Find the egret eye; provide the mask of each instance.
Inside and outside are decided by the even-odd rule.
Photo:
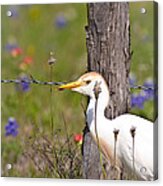
[[[84,82],[88,85],[91,81],[92,80],[87,80]]]

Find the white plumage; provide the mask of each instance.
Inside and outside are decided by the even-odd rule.
[[[87,116],[87,122],[90,130],[93,137],[97,143],[95,128],[95,106],[96,100],[94,92],[95,83],[99,83],[101,91],[99,94],[98,101],[96,120],[99,143],[101,149],[106,158],[107,158],[113,163],[115,158],[114,153],[115,139],[114,130],[120,131],[117,136],[116,149],[116,161],[118,166],[121,167],[122,165],[132,172],[139,178],[143,180],[154,180],[154,168],[153,145],[153,139],[154,141],[153,132],[153,123],[147,120],[135,115],[129,114],[125,114],[118,117],[112,120],[107,119],[104,114],[105,109],[108,104],[109,100],[109,91],[107,85],[105,81],[101,75],[95,72],[90,72],[80,77],[77,81],[63,85],[59,87],[60,90],[67,89],[72,89],[72,90],[88,96],[90,97],[90,102],[89,102],[86,114]],[[133,138],[132,133],[134,136]]]

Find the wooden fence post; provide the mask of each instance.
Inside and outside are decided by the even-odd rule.
[[[128,111],[129,107],[129,82],[130,58],[130,33],[129,10],[129,3],[124,2],[117,3],[114,2],[110,3],[91,3],[87,5],[88,15],[88,25],[86,28],[86,35],[88,58],[88,71],[96,71],[103,75],[109,87],[111,100],[106,110],[106,116],[111,119],[119,115]],[[101,179],[101,168],[99,158],[99,154],[97,146],[93,140],[87,127],[86,127],[84,131],[83,154],[83,177],[91,179]],[[111,171],[107,171],[107,179],[114,179],[112,175]]]

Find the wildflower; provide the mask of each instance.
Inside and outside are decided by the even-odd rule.
[[[153,81],[149,79],[148,80],[144,82],[143,86],[148,89],[142,90],[141,91],[139,94],[132,94],[131,97],[131,107],[136,107],[140,109],[143,109],[144,107],[144,105],[145,101],[152,100],[150,99],[157,98],[156,95],[157,93],[154,89],[153,91],[154,86]],[[136,80],[135,76],[131,75],[133,76],[130,76],[129,81],[131,87],[135,85],[136,85]]]
[[[25,58],[24,56],[23,63],[27,64],[31,64],[33,62],[33,58],[30,56],[26,56]]]
[[[138,94],[139,95],[132,94],[131,97],[131,107],[136,107],[142,109],[144,108],[144,102],[146,101],[144,95]]]
[[[5,46],[5,50],[9,52],[11,52],[13,49],[18,48],[18,45],[15,43],[7,43]]]
[[[25,56],[27,57],[24,57],[23,61],[19,66],[20,69],[23,70],[27,70],[28,66],[33,62],[33,58],[29,56]]]
[[[65,17],[63,15],[59,15],[56,17],[55,24],[57,28],[63,28],[67,25],[67,21]]]
[[[11,50],[11,53],[12,57],[16,57],[22,54],[22,49],[18,47],[14,48]]]
[[[16,84],[16,90],[24,92],[26,92],[30,90],[30,84],[28,76],[27,77],[24,73],[23,75],[21,75],[19,79],[21,80],[21,83],[20,84]]]
[[[21,76],[21,80],[23,80],[21,83],[21,85],[22,91],[27,92],[25,91],[29,91],[30,87],[29,85],[30,85],[29,81],[28,83],[29,79],[27,76],[23,76],[22,78]]]
[[[18,126],[19,128],[17,121],[16,122],[15,118],[11,117],[8,119],[8,122],[5,126],[5,136],[10,136],[10,135],[14,137],[16,137],[18,134]]]
[[[80,134],[75,134],[74,136],[74,140],[77,144],[81,145],[83,140],[83,136]]]
[[[153,87],[154,89],[154,85],[153,81],[149,80],[145,81],[143,85],[147,88],[150,88],[146,90],[144,90],[146,100],[150,100],[154,98],[154,94],[155,94]]]

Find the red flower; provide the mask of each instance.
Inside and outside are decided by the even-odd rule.
[[[22,54],[22,52],[23,52],[21,48],[17,47],[18,48],[13,48],[11,51],[11,55],[14,57],[16,57]]]
[[[84,137],[80,134],[75,134],[74,137],[74,141],[79,144],[82,144],[83,138]]]
[[[26,56],[25,58],[24,56],[23,63],[27,64],[31,64],[33,62],[33,58],[29,56]]]
[[[23,62],[19,65],[19,68],[22,70],[27,70],[27,69],[32,62],[33,64],[33,58],[29,56],[27,56],[23,58]]]

